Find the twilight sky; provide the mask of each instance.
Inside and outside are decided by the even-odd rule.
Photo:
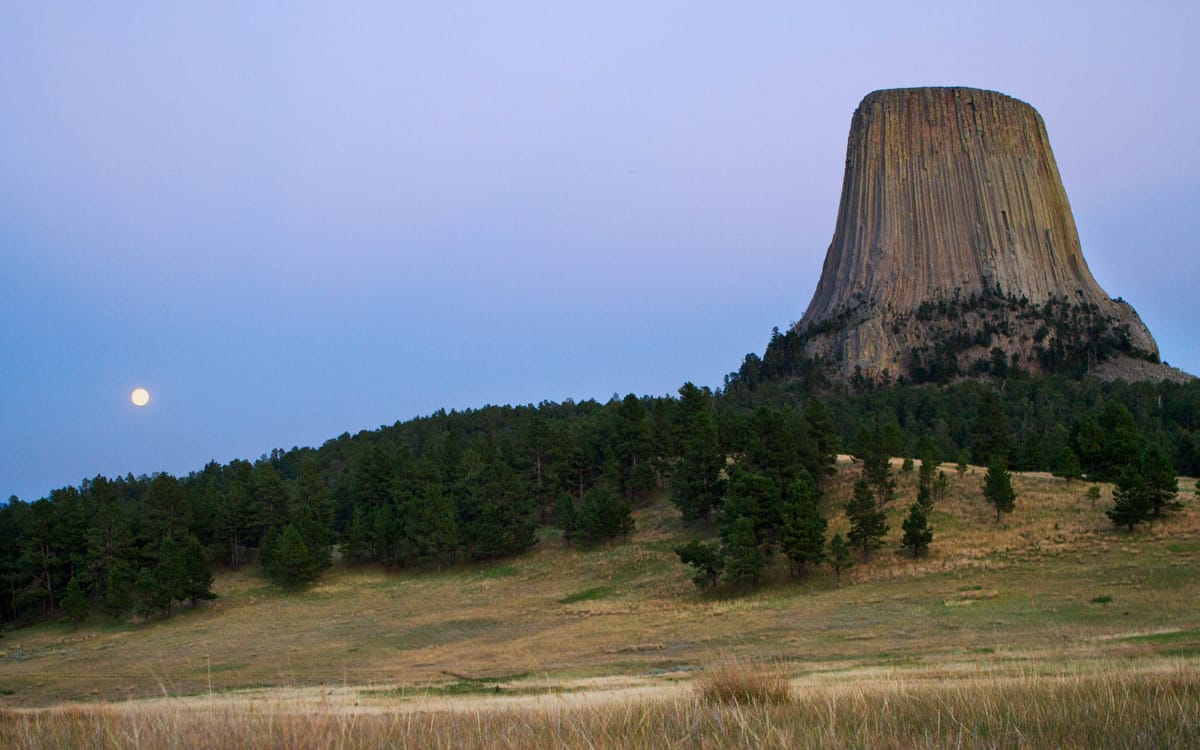
[[[773,3],[644,2],[568,3],[6,3],[0,10],[0,496],[30,500],[97,474],[186,473],[213,459],[246,458],[448,408],[673,392],[686,380],[713,386],[806,309],[833,229],[851,113],[869,90],[902,86],[965,85],[999,90],[1031,103],[1044,116],[1091,270],[1105,290],[1134,304],[1172,365],[1200,374],[1196,332],[1200,267],[1200,56],[1194,51],[1200,11],[1196,3],[955,2],[939,3]],[[136,385],[150,389],[151,405],[135,410],[128,395]]]

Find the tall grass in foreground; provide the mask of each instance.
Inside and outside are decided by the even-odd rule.
[[[703,703],[730,704],[746,706],[790,703],[793,699],[791,684],[786,677],[770,665],[730,656],[707,669],[695,681],[696,692]]]
[[[399,710],[393,713],[306,712],[319,706],[276,704],[267,709],[248,705],[245,710],[208,710],[182,701],[177,709],[152,714],[135,704],[0,712],[0,748],[159,748],[166,747],[259,748],[707,748],[712,747],[935,748],[1200,748],[1200,678],[1184,666],[1160,673],[976,678],[964,680],[913,680],[899,677],[795,690],[791,702],[712,702],[697,693],[676,692],[672,699],[578,705],[567,701],[540,708],[485,708],[461,710]]]

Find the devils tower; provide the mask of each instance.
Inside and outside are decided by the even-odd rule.
[[[853,378],[924,381],[1016,372],[1084,374],[1112,362],[1158,363],[1157,344],[1132,307],[1102,290],[1088,269],[1042,118],[1031,105],[997,92],[958,87],[881,90],[865,96],[852,117],[838,218],[817,289],[802,319],[787,334],[775,336],[762,365],[782,376],[816,368],[835,381]]]

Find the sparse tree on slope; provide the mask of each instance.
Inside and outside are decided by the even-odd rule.
[[[1135,526],[1148,520],[1150,515],[1150,503],[1144,479],[1133,467],[1126,467],[1115,483],[1113,491],[1113,507],[1105,513],[1115,526],[1125,526],[1128,531],[1132,531]]]
[[[875,499],[865,479],[861,479],[855,484],[853,497],[846,507],[846,514],[851,526],[847,539],[851,545],[862,550],[864,561],[869,559],[871,551],[880,547],[888,529],[885,514],[876,504]]]
[[[920,503],[916,502],[910,507],[909,512],[902,525],[903,533],[903,546],[912,551],[914,558],[918,557],[926,553],[933,537],[933,533],[929,527],[925,511]]]
[[[995,509],[997,522],[1001,521],[1001,514],[1010,512],[1014,509],[1016,495],[1011,483],[1011,476],[1007,469],[1007,463],[1003,456],[996,455],[990,460],[988,469],[984,478],[984,494],[986,499]]]

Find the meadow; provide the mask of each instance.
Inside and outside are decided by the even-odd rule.
[[[637,528],[628,540],[592,550],[566,546],[550,528],[530,553],[490,564],[394,571],[337,567],[306,592],[290,595],[267,585],[250,569],[217,577],[218,600],[166,620],[43,625],[4,633],[0,647],[0,747],[376,747],[696,747],[719,746],[926,747],[1200,747],[1200,511],[1189,479],[1180,480],[1185,509],[1130,534],[1114,530],[1102,511],[1112,503],[1107,485],[1094,507],[1084,484],[1037,474],[1014,475],[1017,509],[999,524],[981,496],[978,466],[961,475],[946,464],[951,486],[930,516],[935,538],[929,556],[915,560],[899,549],[900,521],[915,492],[915,475],[901,475],[900,499],[889,507],[889,547],[836,578],[826,568],[793,580],[781,558],[759,588],[700,592],[672,551],[678,543],[713,534],[712,529],[684,527],[663,497],[636,511]],[[840,510],[858,470],[844,459],[825,497],[831,532],[846,530]],[[751,690],[738,699],[705,688],[722,676],[770,675],[786,691]]]

